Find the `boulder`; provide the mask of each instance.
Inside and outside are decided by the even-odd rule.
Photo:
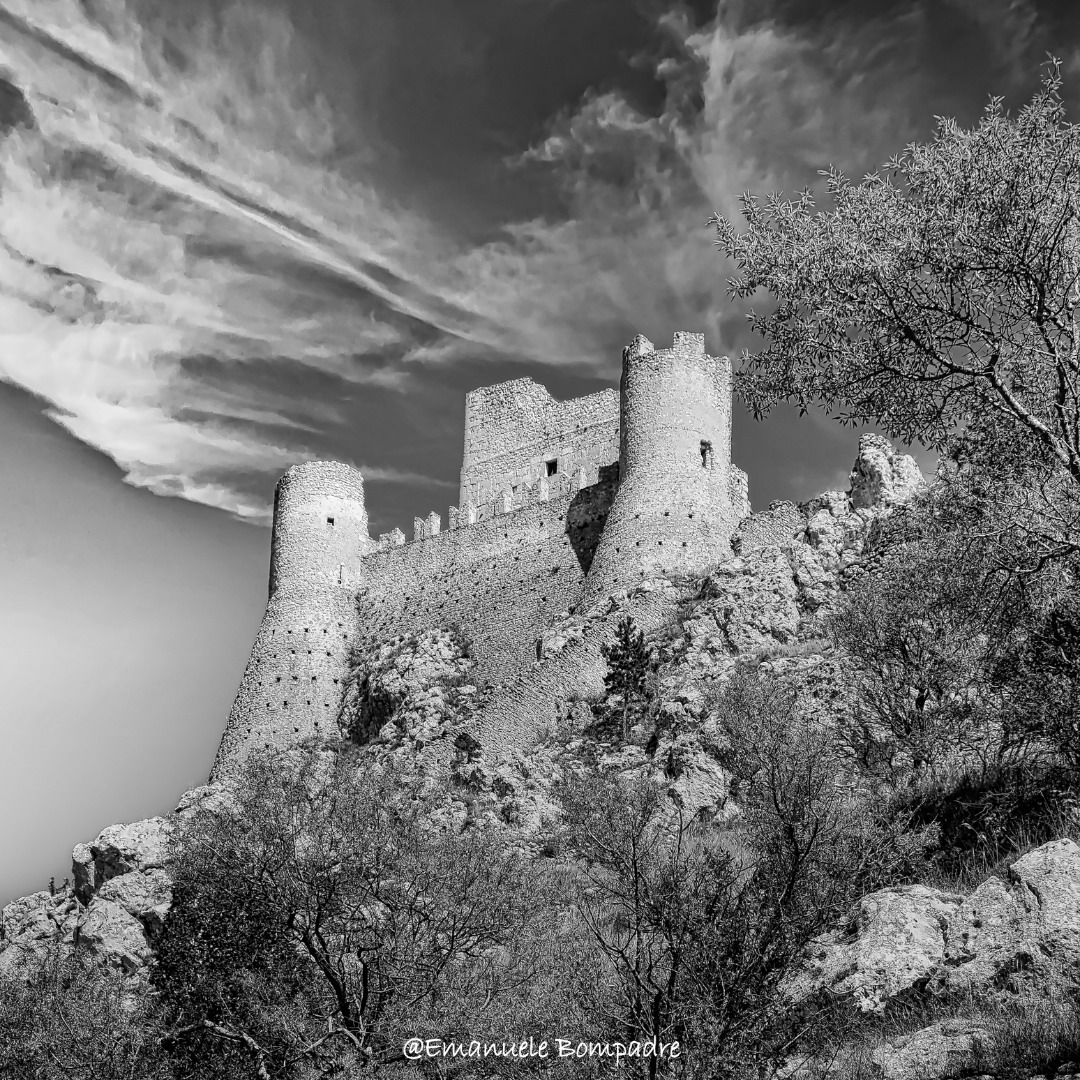
[[[1010,884],[995,876],[982,883],[955,913],[948,926],[945,964],[939,982],[946,989],[957,990],[1009,981],[1027,970],[1043,976],[1053,969],[1080,967],[1080,848],[1072,840],[1064,839],[1045,844],[1021,857],[1009,869]]]
[[[785,985],[785,993],[796,1001],[825,989],[834,995],[848,996],[859,1011],[882,1011],[887,1000],[903,990],[927,981],[940,967],[945,958],[945,938],[949,917],[960,907],[963,897],[918,885],[882,889],[859,900],[844,929],[819,936],[810,947],[803,969]]]
[[[76,940],[103,958],[119,965],[125,974],[138,974],[144,971],[152,955],[151,949],[141,923],[117,900],[103,898],[99,895],[93,898],[78,925]]]
[[[214,813],[234,806],[232,791],[229,786],[220,782],[216,782],[198,787],[184,793],[180,798],[174,811],[174,816],[182,820],[188,818],[201,811]]]
[[[76,895],[86,905],[91,897],[108,879],[133,871],[141,871],[164,867],[167,856],[167,846],[171,827],[165,818],[154,817],[137,822],[110,826],[103,830],[91,844],[77,844],[72,853],[72,869]]]
[[[151,940],[155,939],[161,931],[172,901],[172,883],[168,873],[162,869],[152,869],[142,873],[130,873],[109,880],[100,889],[91,904],[91,909],[99,900],[117,903],[140,923]]]
[[[911,987],[924,988],[931,992],[1021,988],[1024,972],[1034,976],[1034,985],[1047,985],[1050,976],[1080,970],[1080,848],[1070,839],[1049,842],[1019,858],[1009,869],[1009,882],[992,876],[966,898],[919,885],[883,889],[861,899],[843,928],[817,937],[808,949],[801,968],[785,983],[784,994],[798,1002],[820,991],[849,996],[853,1006],[862,1011],[882,1011],[891,997]]]
[[[987,1039],[986,1026],[975,1021],[960,1018],[940,1021],[913,1033],[894,1038],[873,1050],[870,1056],[880,1072],[881,1080],[938,1080],[964,1074],[981,1044]]]

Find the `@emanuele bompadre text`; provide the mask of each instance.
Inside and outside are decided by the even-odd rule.
[[[561,1038],[539,1040],[530,1037],[512,1042],[497,1042],[480,1040],[458,1041],[435,1038],[428,1039],[410,1038],[403,1044],[403,1053],[408,1060],[443,1058],[606,1058],[617,1064],[624,1060],[654,1057],[673,1059],[682,1056],[679,1041],[665,1042],[654,1038],[621,1042],[599,1042]]]

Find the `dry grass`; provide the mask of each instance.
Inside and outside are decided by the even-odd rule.
[[[1060,975],[1019,995],[997,991],[938,998],[915,994],[892,1004],[883,1016],[870,1018],[840,1016],[834,1018],[834,1040],[822,1047],[791,1076],[791,1080],[882,1080],[881,1059],[891,1051],[895,1041],[941,1022],[953,1021],[959,1030],[973,1033],[973,1052],[965,1058],[943,1063],[928,1062],[925,1080],[990,1076],[997,1080],[1025,1080],[1037,1076],[1053,1077],[1059,1070],[1080,1071],[1080,987]],[[919,1075],[911,1074],[911,1080],[920,1080]]]

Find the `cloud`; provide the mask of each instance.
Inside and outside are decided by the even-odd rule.
[[[265,432],[310,431],[304,402],[249,385],[253,369],[303,367],[342,384],[396,391],[406,388],[409,373],[386,365],[384,355],[414,346],[418,329],[451,330],[472,320],[425,285],[410,244],[427,226],[381,198],[372,186],[334,171],[334,122],[324,99],[304,92],[295,36],[281,16],[235,6],[215,31],[204,21],[157,38],[119,3],[97,5],[95,22],[73,0],[2,0],[0,60],[17,83],[34,118],[0,143],[0,377],[34,392],[53,406],[52,415],[77,437],[113,457],[131,483],[254,516],[262,514],[219,478],[241,470],[275,471],[308,452],[303,443],[268,441]],[[202,358],[201,379],[184,368],[190,357]]]
[[[650,110],[616,87],[592,91],[552,120],[545,136],[506,163],[517,183],[559,192],[548,216],[504,222],[495,240],[468,245],[448,221],[434,220],[387,193],[362,105],[347,117],[312,85],[321,63],[277,7],[242,2],[202,19],[144,0],[0,0],[0,63],[33,113],[0,142],[0,377],[39,395],[69,432],[114,458],[130,483],[260,519],[266,514],[247,480],[335,447],[321,443],[323,429],[347,423],[342,402],[353,395],[406,393],[433,369],[513,361],[608,378],[617,374],[618,346],[636,330],[662,341],[676,328],[706,330],[711,345],[733,350],[743,343],[741,310],[729,302],[707,219],[714,210],[733,215],[740,191],[815,185],[818,170],[835,161],[853,172],[875,167],[908,139],[925,134],[942,78],[921,59],[945,8],[990,47],[1009,86],[1042,42],[1043,24],[1031,2],[955,0],[933,10],[918,3],[799,21],[794,4],[726,3],[701,23],[678,5],[658,16],[655,49],[633,63],[654,73],[664,95]],[[433,482],[375,459],[366,476],[391,483]]]
[[[731,346],[738,315],[725,296],[724,271],[705,223],[714,210],[730,215],[737,211],[737,196],[748,188],[800,187],[818,180],[817,171],[835,160],[878,162],[915,130],[907,94],[919,90],[918,77],[901,59],[917,21],[911,12],[863,28],[842,28],[827,41],[811,30],[786,28],[770,18],[756,21],[721,15],[701,28],[673,15],[662,21],[668,45],[654,65],[668,92],[659,114],[644,114],[618,92],[594,93],[555,122],[547,138],[516,159],[518,169],[546,168],[558,177],[569,212],[560,220],[535,220],[508,227],[505,238],[469,253],[458,262],[463,300],[488,320],[506,326],[504,346],[536,359],[588,367],[610,377],[618,360],[612,346],[631,326],[662,337],[675,326],[707,330],[712,345]]]
[[[695,25],[684,8],[674,7],[658,20],[658,52],[637,62],[651,67],[667,89],[662,109],[645,112],[619,91],[590,92],[578,106],[555,119],[548,136],[514,161],[519,170],[546,169],[558,179],[568,209],[564,217],[519,223],[507,229],[504,239],[473,251],[460,261],[463,300],[489,320],[512,324],[517,351],[530,357],[588,367],[609,378],[617,371],[617,353],[610,346],[632,326],[660,340],[675,326],[706,330],[711,346],[733,351],[746,343],[742,308],[726,296],[724,267],[704,223],[713,211],[737,218],[740,193],[821,187],[820,171],[835,163],[856,176],[875,168],[912,139],[927,137],[943,96],[961,93],[981,107],[989,90],[1013,93],[1036,78],[1043,27],[1032,5],[1021,0],[978,5],[972,0],[954,0],[952,24],[944,29],[939,10],[917,3],[864,6],[856,14],[795,18],[796,4],[722,4],[713,18]],[[1003,64],[997,86],[949,85],[929,54],[976,41],[988,41]]]

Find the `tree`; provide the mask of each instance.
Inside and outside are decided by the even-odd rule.
[[[399,1060],[405,1037],[481,1031],[486,1017],[505,995],[531,977],[536,937],[528,931],[548,910],[542,882],[522,857],[491,832],[477,827],[461,833],[432,821],[435,801],[391,774],[361,770],[351,755],[253,754],[239,776],[232,807],[198,814],[179,836],[175,862],[174,904],[164,928],[155,977],[167,1039],[179,1076],[256,1076],[333,1075]]]
[[[863,768],[892,782],[901,778],[912,781],[945,765],[1000,756],[1011,748],[1011,740],[995,721],[999,716],[988,673],[995,647],[994,631],[998,618],[971,547],[955,534],[937,533],[931,537],[897,544],[877,554],[872,571],[861,575],[844,593],[826,623],[834,641],[843,649],[854,695],[841,724],[845,742]]]
[[[769,314],[749,313],[751,329],[768,341],[758,353],[745,353],[735,386],[759,417],[780,401],[840,408],[843,421],[880,423],[894,436],[942,449],[965,445],[985,470],[1017,470],[1028,485],[1037,481],[1066,523],[1064,555],[1077,550],[1080,493],[1080,128],[1065,121],[1059,66],[1054,61],[1035,98],[1014,117],[1007,114],[999,97],[991,100],[980,122],[970,130],[943,118],[931,142],[911,145],[876,172],[853,184],[835,167],[826,172],[831,209],[818,211],[810,190],[791,200],[743,196],[745,231],[716,214],[717,243],[738,267],[730,288],[735,297],[750,298],[761,290],[777,302]]]
[[[601,650],[608,667],[604,677],[605,688],[609,697],[616,697],[615,710],[620,719],[622,740],[626,741],[631,727],[646,715],[654,694],[652,678],[657,667],[652,649],[646,645],[643,631],[637,628],[632,618],[626,615],[618,624],[614,641],[603,645]]]
[[[589,1004],[594,1017],[607,1017],[609,1029],[599,1035],[609,1041],[686,1042],[688,1016],[696,1010],[691,981],[695,954],[704,947],[716,922],[728,925],[737,902],[739,880],[745,873],[728,853],[693,836],[680,817],[672,826],[668,821],[671,811],[663,791],[647,779],[626,780],[608,773],[569,778],[558,788],[569,850],[583,861],[586,886],[579,890],[575,909],[594,939],[600,963],[612,976]],[[670,1075],[672,1063],[655,1056],[628,1065],[643,1076]]]

